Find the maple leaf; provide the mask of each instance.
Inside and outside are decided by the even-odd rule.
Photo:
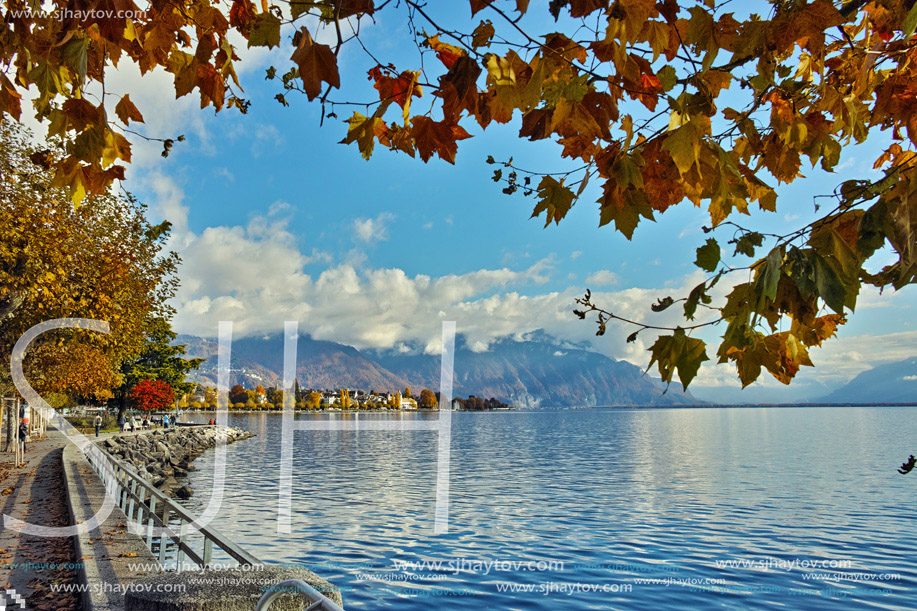
[[[702,146],[702,133],[694,122],[689,122],[669,133],[662,145],[662,149],[669,152],[680,173],[684,175],[688,173],[694,165],[700,163],[700,154]]]
[[[7,113],[19,121],[21,113],[21,94],[16,91],[15,87],[4,74],[0,71],[0,114]]]
[[[373,0],[332,0],[334,8],[334,13],[338,18],[343,19],[357,15],[371,15],[375,13],[375,8]]]
[[[270,48],[280,45],[280,32],[281,22],[279,18],[269,12],[264,12],[256,15],[250,23],[248,41],[248,47],[263,46]]]
[[[142,115],[130,99],[129,94],[125,94],[119,101],[115,109],[116,114],[122,123],[126,125],[131,121],[142,123],[144,122]]]
[[[67,116],[74,130],[81,132],[88,126],[94,126],[100,124],[102,117],[102,113],[100,109],[89,102],[85,99],[75,99],[71,98],[64,102],[62,109]]]
[[[470,0],[471,12],[472,17],[478,12],[489,6],[494,0]]]
[[[519,137],[527,137],[532,141],[547,138],[551,132],[552,119],[554,114],[554,109],[534,109],[524,114],[522,118],[522,125],[519,132]]]
[[[605,182],[603,195],[597,200],[600,205],[600,227],[614,221],[616,230],[622,233],[628,240],[632,239],[634,232],[642,217],[654,220],[653,209],[646,200],[646,193],[632,188],[620,189],[612,179]]]
[[[322,82],[328,83],[331,87],[340,88],[340,78],[336,58],[330,46],[314,42],[307,28],[303,27],[297,34],[296,49],[290,59],[299,66],[299,73],[303,83],[303,87],[309,100],[313,100],[321,94]]]
[[[423,97],[422,87],[416,83],[419,73],[405,70],[396,77],[388,76],[384,71],[382,66],[376,66],[369,71],[369,77],[375,81],[374,87],[379,93],[380,101],[393,100],[400,106],[405,109],[409,108],[409,97]]]
[[[229,15],[229,24],[240,31],[244,35],[248,35],[250,25],[256,16],[253,3],[249,0],[233,0]]]
[[[706,240],[705,244],[697,249],[695,265],[700,268],[706,271],[711,272],[715,271],[719,264],[721,255],[720,249],[719,245],[715,239],[711,238]]]
[[[685,391],[696,375],[701,364],[709,359],[706,353],[704,342],[700,339],[689,337],[685,334],[685,330],[679,327],[672,335],[661,335],[650,349],[652,357],[648,369],[656,362],[663,382],[670,384],[676,371]]]
[[[439,33],[427,39],[427,45],[434,50],[437,56],[444,65],[448,68],[452,68],[456,61],[465,54],[465,51],[459,47],[443,42],[439,40]]]
[[[532,213],[531,218],[537,218],[542,212],[546,212],[545,228],[553,221],[556,225],[563,219],[572,207],[575,196],[570,189],[550,176],[544,176],[539,184],[537,189],[539,200]]]
[[[380,118],[376,116],[365,117],[359,113],[354,112],[352,117],[347,122],[349,125],[347,136],[340,142],[343,144],[349,144],[356,141],[360,151],[364,159],[369,160],[372,154],[375,142],[380,133],[384,136],[386,129],[385,122]]]
[[[490,45],[492,39],[496,32],[491,20],[484,20],[476,27],[472,34],[472,46],[476,49],[482,47],[486,47]]]
[[[434,152],[442,159],[454,165],[457,150],[457,141],[471,137],[465,129],[455,123],[437,122],[427,117],[421,116],[411,118],[412,133],[417,151],[424,162],[428,162]]]
[[[443,114],[450,119],[456,119],[462,110],[466,110],[471,114],[476,114],[478,107],[478,95],[477,80],[482,72],[481,68],[475,60],[467,56],[462,56],[453,64],[448,73],[440,79],[441,91],[437,94],[443,98]]]

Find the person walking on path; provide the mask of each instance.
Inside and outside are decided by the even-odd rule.
[[[26,441],[28,437],[28,425],[24,422],[20,422],[18,433],[19,441],[22,447],[22,452],[25,453],[26,451]]]
[[[136,426],[136,418],[135,416],[131,416],[130,421],[130,429],[132,433],[135,432]]]
[[[119,419],[119,425],[121,434],[125,431],[126,423],[126,419],[123,414],[122,414]]]
[[[96,437],[99,437],[100,430],[102,426],[102,419],[100,415],[97,415],[94,420],[95,433]]]

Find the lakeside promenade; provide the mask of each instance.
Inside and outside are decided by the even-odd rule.
[[[199,431],[214,427],[189,427],[187,440],[168,440],[161,429],[87,436],[93,442],[104,441],[95,454],[84,455],[61,431],[49,426],[46,437],[29,443],[23,466],[14,469],[12,461],[0,462],[3,513],[34,526],[55,527],[92,523],[101,510],[105,520],[74,536],[46,537],[25,535],[12,528],[0,528],[0,577],[5,591],[0,591],[0,609],[83,611],[124,611],[130,609],[185,611],[252,610],[268,586],[295,579],[300,589],[278,592],[280,608],[298,608],[310,598],[321,609],[341,609],[341,593],[328,582],[306,568],[266,565],[240,548],[211,525],[201,530],[208,540],[252,568],[209,565],[209,551],[197,558],[185,538],[185,527],[195,519],[160,492],[142,486],[153,486],[105,451],[109,438],[118,437],[121,444],[139,442],[141,446],[177,444],[176,448],[202,444]],[[160,526],[163,509],[174,518],[178,514],[180,521],[169,526],[173,531],[165,549],[159,538],[159,556],[153,555],[149,536],[136,533],[135,524],[154,520],[153,507],[158,507]],[[168,568],[162,562],[177,553],[182,569]],[[100,461],[113,461],[114,470],[100,473],[96,464]],[[157,451],[150,451],[150,458],[157,458]],[[140,435],[156,438],[140,440]],[[184,561],[178,547],[186,554]]]

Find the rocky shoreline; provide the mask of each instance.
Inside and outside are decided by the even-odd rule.
[[[185,477],[195,467],[190,463],[205,451],[215,447],[221,439],[229,443],[253,437],[253,433],[236,428],[215,426],[181,427],[169,429],[158,429],[145,433],[133,435],[118,435],[100,442],[101,447],[113,456],[132,466],[139,475],[165,494],[183,499],[189,498],[193,492],[189,486],[181,484],[177,478]]]

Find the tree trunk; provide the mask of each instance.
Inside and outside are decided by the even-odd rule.
[[[6,443],[4,447],[4,452],[9,452],[15,450],[14,443],[15,437],[18,433],[16,425],[18,421],[19,411],[18,401],[8,402],[3,401],[4,404],[9,404],[9,407],[5,407],[5,411],[7,412],[7,421],[6,430],[7,434]]]

